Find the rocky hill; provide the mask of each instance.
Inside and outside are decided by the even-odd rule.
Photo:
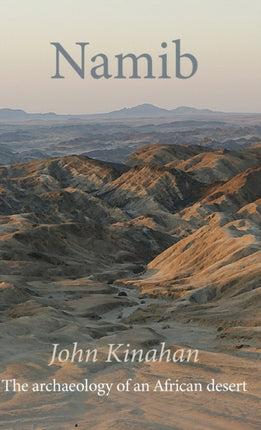
[[[11,154],[6,153],[6,165],[0,166],[0,353],[1,357],[0,380],[15,378],[31,383],[53,380],[82,382],[86,376],[92,381],[121,381],[129,379],[152,383],[155,378],[168,378],[175,373],[182,381],[200,379],[205,386],[212,377],[221,381],[241,381],[243,374],[249,387],[246,394],[224,393],[218,403],[212,402],[212,411],[204,407],[210,396],[222,393],[198,393],[206,397],[193,396],[189,393],[177,393],[175,399],[181,412],[178,423],[179,428],[191,428],[192,417],[200,415],[200,428],[210,429],[215,416],[217,428],[237,428],[239,417],[247,428],[257,428],[259,397],[257,383],[257,362],[260,358],[261,206],[261,188],[260,145],[231,152],[226,150],[206,150],[205,146],[157,145],[144,146],[121,164],[98,161],[83,155],[72,155],[12,164]],[[110,398],[101,398],[94,393],[40,393],[1,393],[1,426],[5,429],[28,428],[67,429],[78,426],[82,428],[147,428],[148,415],[152,421],[148,428],[162,429],[162,419],[157,415],[168,417],[169,408],[173,406],[173,393],[112,393]],[[198,348],[200,356],[200,363],[105,363],[104,352],[110,343],[119,342],[146,350],[152,346],[158,350],[163,341],[174,351],[182,347]],[[59,344],[61,348],[70,348],[76,340],[82,349],[99,348],[99,362],[89,363],[56,362],[48,367],[52,344]],[[232,404],[228,414],[220,417],[220,409],[226,410]],[[190,395],[189,410],[184,410],[187,400]],[[245,415],[245,408],[256,412]],[[104,410],[109,411],[104,425]],[[137,394],[142,401],[137,408]]]
[[[237,279],[239,271],[233,268],[233,264],[239,265],[242,258],[256,259],[259,245],[258,224],[260,220],[261,172],[260,167],[261,147],[257,146],[237,151],[207,151],[201,146],[154,145],[141,148],[126,160],[126,164],[113,164],[90,159],[86,156],[71,156],[42,160],[0,167],[1,251],[3,273],[14,273],[21,269],[21,276],[75,276],[75,272],[94,276],[110,272],[110,279],[121,273],[130,273],[148,264],[148,270],[141,281],[136,281],[147,291],[146,284],[153,293],[183,295],[187,290],[207,287],[217,283],[217,265],[223,270],[219,287],[220,292],[226,283],[226,277],[223,272],[229,270],[233,279]],[[213,280],[208,271],[210,265],[214,274]],[[175,278],[184,286],[177,288]],[[256,280],[257,263],[252,278]],[[253,284],[248,270],[248,283]],[[183,268],[182,261],[186,261],[187,266]],[[203,246],[204,252],[201,256],[200,250]],[[199,283],[193,281],[196,275]],[[240,273],[240,284],[243,279]]]

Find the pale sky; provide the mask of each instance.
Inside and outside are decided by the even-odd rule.
[[[261,0],[66,0],[0,0],[0,32],[1,36],[0,51],[1,58],[0,79],[0,107],[20,108],[29,112],[84,113],[104,112],[145,103],[152,103],[161,107],[172,108],[185,105],[200,108],[239,112],[261,112]],[[159,76],[159,55],[167,53],[171,79],[114,79],[116,72],[116,54],[137,54],[148,53],[152,56],[154,75]],[[50,79],[55,73],[55,48],[49,42],[59,42],[80,65],[80,49],[74,42],[90,42],[86,49],[86,77],[82,80],[66,61],[61,57],[61,72],[66,79]],[[198,60],[198,72],[189,79],[182,80],[175,77],[175,45],[170,41],[181,39],[181,53],[192,53]],[[112,78],[95,80],[90,74],[90,69],[99,63],[90,62],[91,57],[101,52],[107,55]],[[165,50],[160,47],[163,41],[169,45]]]

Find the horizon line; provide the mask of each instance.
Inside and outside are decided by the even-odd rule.
[[[28,111],[23,108],[19,107],[4,107],[0,108],[0,112],[4,110],[11,111],[17,111],[22,112],[29,115],[43,115],[66,116],[90,116],[107,115],[119,113],[124,111],[124,110],[128,111],[134,109],[144,106],[155,108],[166,112],[167,113],[171,113],[176,110],[183,109],[190,109],[201,112],[201,110],[203,114],[211,113],[216,114],[234,114],[257,115],[261,115],[261,110],[260,112],[254,111],[256,112],[244,111],[236,111],[214,110],[207,107],[203,107],[203,108],[185,105],[180,105],[173,108],[169,108],[160,106],[150,103],[145,102],[137,105],[131,106],[122,106],[124,107],[114,109],[114,110],[90,113],[60,113],[53,111],[42,112]],[[192,114],[194,112],[189,112]]]

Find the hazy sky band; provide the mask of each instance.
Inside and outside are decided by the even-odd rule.
[[[134,0],[130,2],[123,0],[101,0],[96,2],[85,0],[37,0],[0,0],[1,29],[1,107],[22,108],[28,111],[67,113],[88,113],[108,111],[126,106],[131,106],[146,102],[170,108],[182,105],[238,112],[260,112],[261,60],[260,50],[261,32],[261,2],[254,0],[188,0],[178,1]],[[174,52],[170,42],[180,38],[183,52],[189,52],[196,56],[199,65],[197,73],[190,79],[183,81],[175,78],[163,80],[158,79],[94,80],[87,76],[83,81],[68,65],[64,65],[65,80],[50,79],[55,71],[55,51],[50,41],[60,42],[76,59],[79,54],[75,42],[89,42],[89,56],[104,52],[111,62],[112,70],[114,56],[120,53],[126,54],[131,52],[137,55],[146,52],[156,59],[163,51],[160,44],[167,41],[170,65],[174,60]],[[86,56],[86,68],[90,67],[90,57]]]

